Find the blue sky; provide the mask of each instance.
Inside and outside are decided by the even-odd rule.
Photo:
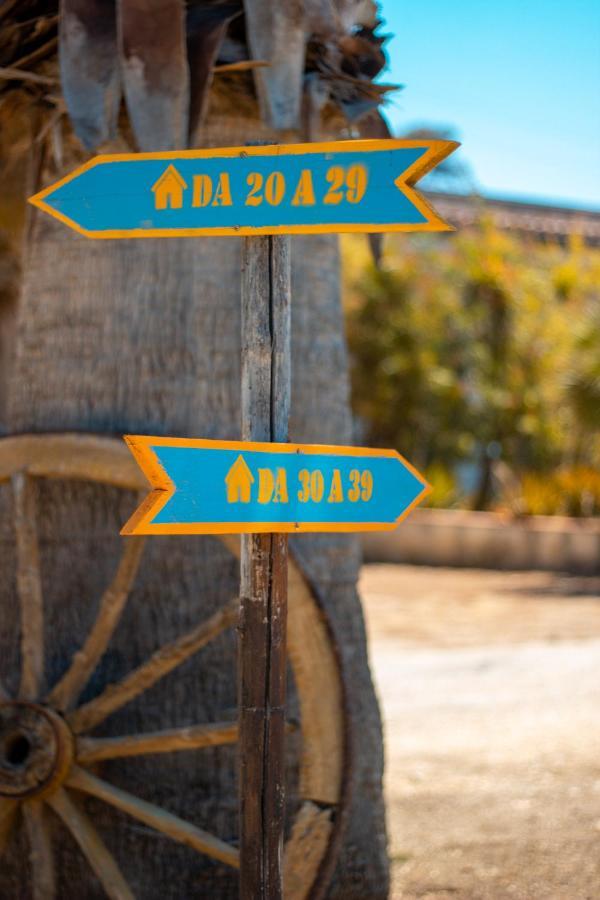
[[[391,65],[382,80],[406,85],[404,90],[393,95],[385,112],[396,133],[420,125],[452,126],[463,144],[462,154],[472,167],[479,187],[487,193],[521,196],[551,202],[556,200],[600,209],[600,0],[545,0],[505,0],[500,4],[469,0],[430,0],[426,3],[404,0],[381,0],[384,29],[395,36],[386,46]]]

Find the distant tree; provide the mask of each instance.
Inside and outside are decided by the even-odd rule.
[[[469,503],[478,508],[488,507],[493,499],[492,474],[499,459],[515,473],[548,471],[571,462],[592,466],[600,461],[598,434],[598,365],[600,342],[597,318],[599,251],[573,246],[565,249],[532,244],[501,233],[485,218],[477,227],[456,235],[433,238],[425,242],[403,237],[390,242],[382,271],[376,271],[367,263],[353,264],[352,280],[346,287],[347,324],[351,352],[354,408],[370,440],[381,446],[396,446],[418,465],[453,471],[466,462],[478,473]],[[355,245],[346,256],[357,257]]]

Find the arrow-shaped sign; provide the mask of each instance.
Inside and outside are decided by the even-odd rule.
[[[439,140],[367,140],[324,143],[97,156],[62,180],[30,198],[33,204],[90,238],[181,237],[204,235],[246,235],[288,233],[427,231],[452,230],[412,186],[459,145],[454,142]]]
[[[414,468],[395,451],[338,446],[261,443],[139,436],[127,436],[125,440],[154,489],[122,529],[123,534],[175,534],[392,530],[431,489]]]

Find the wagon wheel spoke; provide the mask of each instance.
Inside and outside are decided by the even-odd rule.
[[[143,692],[234,623],[238,613],[238,603],[236,599],[208,619],[174,641],[163,646],[150,657],[148,661],[136,669],[115,685],[110,685],[96,698],[85,704],[66,717],[75,734],[89,730],[97,725],[113,712],[118,709]]]
[[[77,743],[76,755],[77,761],[85,765],[101,760],[175,751],[205,748],[234,743],[238,740],[238,723],[221,722],[139,734],[107,738],[80,738]]]
[[[77,740],[75,757],[78,762],[85,765],[108,759],[128,757],[149,754],[156,754],[220,746],[238,742],[239,730],[237,722],[218,722],[202,725],[198,725],[146,733],[105,738],[81,737]],[[298,722],[288,721],[285,726],[287,733],[292,733],[298,729]]]
[[[89,818],[64,789],[62,787],[47,800],[49,804],[61,819],[76,840],[94,872],[101,883],[108,897],[112,900],[135,900],[134,896],[126,882],[115,860],[104,844]]]
[[[30,861],[32,873],[33,893],[34,900],[52,900],[55,896],[55,875],[50,826],[46,812],[41,802],[37,801],[32,801],[23,805],[23,814],[30,847]]]
[[[15,525],[17,560],[17,589],[20,603],[21,623],[21,680],[18,698],[25,700],[32,700],[38,697],[42,685],[44,662],[44,652],[43,605],[35,504],[34,486],[32,481],[24,472],[18,472],[11,476],[15,511]]]
[[[97,618],[82,648],[74,657],[70,667],[48,696],[48,701],[56,708],[62,711],[72,708],[104,653],[120,619],[139,567],[145,542],[144,538],[134,537],[127,540],[117,571],[111,583],[102,596]]]
[[[74,767],[67,780],[69,787],[82,791],[104,801],[125,813],[173,839],[215,859],[219,860],[235,868],[239,868],[239,854],[237,850],[214,836],[154,804],[147,802],[103,781],[85,770]]]
[[[1,858],[8,843],[11,834],[14,821],[19,806],[18,802],[8,799],[0,797],[0,858]]]

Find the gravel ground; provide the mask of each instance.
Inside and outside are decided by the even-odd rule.
[[[386,787],[394,898],[454,898],[464,900],[600,900],[600,580],[541,573],[510,573],[373,565],[363,569],[362,584],[370,641],[372,665],[383,708],[386,736]]]

